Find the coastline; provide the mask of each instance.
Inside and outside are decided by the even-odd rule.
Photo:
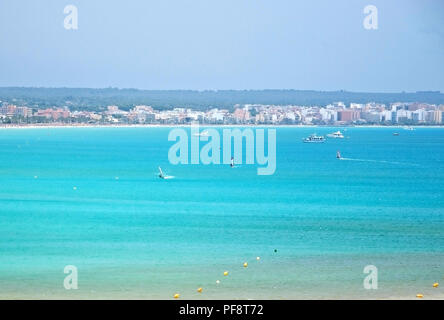
[[[110,124],[101,124],[97,125],[93,124],[57,124],[53,124],[31,125],[4,125],[0,126],[0,129],[46,129],[69,128],[177,128],[191,127],[191,124],[120,124],[116,125]],[[223,128],[236,127],[246,127],[269,128],[394,128],[403,129],[406,125],[277,125],[263,124],[265,125],[257,124],[199,124],[199,127],[219,127]],[[444,128],[444,125],[409,125],[409,127],[418,128]]]

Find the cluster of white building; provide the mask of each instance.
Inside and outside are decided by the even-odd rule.
[[[325,125],[330,124],[344,125],[351,124],[438,124],[443,124],[444,105],[438,105],[422,103],[393,103],[389,105],[377,103],[368,103],[364,104],[336,102],[325,106],[304,106],[288,105],[284,106],[255,104],[235,105],[233,110],[213,108],[206,111],[194,110],[190,108],[176,108],[169,110],[157,110],[150,106],[140,105],[134,107],[128,111],[122,110],[117,106],[108,106],[103,112],[81,111],[70,111],[67,107],[42,109],[33,110],[27,107],[18,107],[14,105],[5,104],[0,107],[0,117],[35,117],[53,121],[69,121],[93,123],[108,123],[117,124],[121,123],[136,124],[187,124],[195,121],[204,124],[305,124]]]

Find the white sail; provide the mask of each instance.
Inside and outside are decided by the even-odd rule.
[[[160,178],[164,178],[164,175],[161,168],[159,167],[158,166],[159,172],[159,176]]]

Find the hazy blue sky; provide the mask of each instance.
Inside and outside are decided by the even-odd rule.
[[[246,89],[283,88],[325,90],[376,91],[388,92],[393,91],[444,90],[444,1],[440,0],[187,0],[38,0],[0,0],[0,86],[107,87],[154,89]],[[363,26],[364,6],[374,4],[379,10],[379,30],[366,30]],[[79,30],[65,30],[63,8],[71,3],[78,7]]]

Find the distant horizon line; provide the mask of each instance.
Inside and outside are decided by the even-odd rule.
[[[80,89],[99,90],[140,91],[180,91],[203,92],[235,91],[239,92],[246,91],[289,91],[312,92],[335,92],[333,93],[341,92],[345,93],[374,94],[444,94],[439,90],[430,90],[404,91],[356,91],[343,89],[331,90],[309,89],[270,88],[258,89],[182,89],[146,89],[126,87],[115,87],[111,86],[105,87],[87,87],[51,86],[0,86],[0,89],[74,89],[72,90]]]

